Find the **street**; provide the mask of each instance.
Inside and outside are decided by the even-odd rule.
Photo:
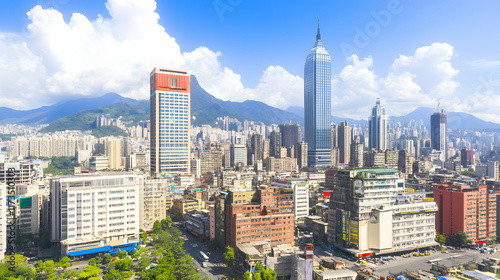
[[[193,263],[200,271],[203,275],[208,277],[213,280],[217,280],[221,279],[224,275],[229,276],[230,268],[222,265],[225,263],[222,252],[216,250],[212,250],[208,248],[207,244],[199,241],[197,237],[190,233],[181,226],[177,226],[182,233],[185,241],[183,247],[186,252],[193,257]],[[206,268],[203,268],[200,263],[200,250],[209,256],[209,261]]]
[[[468,263],[472,261],[479,262],[483,259],[489,257],[500,257],[500,253],[496,253],[492,255],[478,252],[478,250],[450,250],[448,254],[437,252],[431,253],[431,256],[417,256],[419,257],[412,256],[408,258],[397,257],[397,259],[384,264],[378,264],[374,275],[380,276],[399,275],[404,272],[415,271],[421,269],[429,271],[432,265],[429,261],[434,260],[440,260],[438,263],[445,266],[454,266]],[[359,267],[355,266],[351,269],[355,270],[359,269]]]

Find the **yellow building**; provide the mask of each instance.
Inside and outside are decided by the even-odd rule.
[[[178,218],[184,218],[184,214],[189,211],[196,210],[200,210],[199,204],[197,200],[191,199],[177,199],[173,201],[173,204],[171,210],[172,216],[174,216]]]

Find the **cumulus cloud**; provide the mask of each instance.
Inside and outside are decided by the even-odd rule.
[[[92,19],[75,12],[67,22],[59,11],[36,6],[27,12],[29,23],[24,34],[0,33],[0,105],[14,108],[26,109],[54,103],[71,95],[99,96],[108,92],[116,92],[122,95],[138,99],[148,99],[149,72],[156,66],[185,69],[196,75],[202,87],[215,96],[224,100],[241,101],[252,99],[280,108],[303,105],[303,79],[278,65],[271,65],[264,70],[256,88],[244,87],[239,74],[221,64],[220,57],[224,54],[201,46],[189,52],[182,52],[179,45],[158,22],[155,0],[108,0],[105,4],[109,14]],[[483,78],[475,92],[456,94],[460,84],[456,81],[459,71],[451,63],[456,54],[453,46],[445,43],[435,43],[418,48],[413,54],[400,54],[385,73],[377,75],[373,69],[375,61],[372,57],[359,58],[356,54],[349,57],[344,68],[332,78],[332,115],[366,119],[377,97],[382,98],[382,103],[391,115],[405,114],[419,106],[435,107],[435,99],[442,98],[447,110],[470,112],[493,121],[498,121],[495,109],[500,106],[500,95],[496,94],[500,83],[498,79]],[[498,67],[499,62],[481,59],[467,63],[472,69]],[[488,100],[488,106],[484,106],[484,100]]]
[[[342,116],[356,118],[366,118],[370,112],[369,108],[373,106],[377,97],[382,98],[382,104],[389,110],[389,114],[394,115],[405,114],[419,106],[434,106],[436,99],[451,96],[455,91],[459,84],[452,79],[460,72],[453,68],[450,61],[454,53],[453,47],[448,44],[435,43],[417,49],[414,54],[410,56],[402,55],[394,60],[385,77],[378,77],[371,68],[374,60],[370,57],[359,59],[355,54],[348,58],[349,64],[334,78],[333,109]]]
[[[190,52],[182,53],[178,44],[158,22],[159,16],[156,12],[156,2],[152,0],[108,0],[105,5],[109,12],[107,17],[101,15],[92,20],[81,14],[75,12],[66,23],[62,14],[53,8],[44,9],[40,6],[36,6],[27,12],[29,23],[25,36],[10,34],[0,34],[0,99],[2,105],[21,109],[32,108],[56,102],[63,96],[76,95],[98,96],[108,92],[116,92],[125,96],[140,99],[148,99],[149,73],[156,66],[185,69],[196,75],[201,85],[216,97],[226,100],[242,101],[247,99],[268,100],[277,107],[284,108],[292,105],[288,99],[281,103],[269,99],[270,96],[280,97],[286,92],[292,96],[301,96],[300,78],[292,75],[279,66],[271,66],[265,70],[258,86],[254,89],[245,88],[238,74],[220,64],[219,58],[222,54],[201,46]]]

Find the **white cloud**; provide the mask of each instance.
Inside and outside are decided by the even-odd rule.
[[[475,69],[482,68],[490,68],[499,67],[500,65],[500,61],[498,60],[480,59],[476,59],[478,60],[468,61],[467,64],[469,65],[473,68],[477,68]]]
[[[400,55],[394,61],[385,77],[378,77],[371,68],[373,64],[373,59],[369,57],[360,60],[355,54],[347,59],[352,63],[345,67],[335,78],[334,83],[333,102],[333,112],[338,112],[340,116],[358,118],[366,118],[370,113],[370,109],[375,103],[377,97],[381,97],[382,105],[386,107],[390,115],[400,115],[405,114],[420,106],[434,106],[436,98],[451,96],[459,84],[453,79],[459,72],[451,66],[450,60],[453,56],[453,47],[447,44],[435,43],[417,49],[413,56]]]
[[[106,4],[109,14],[92,19],[75,12],[66,23],[60,11],[35,6],[27,13],[30,23],[25,34],[0,33],[0,105],[20,109],[33,108],[53,103],[69,95],[99,96],[108,92],[116,92],[125,96],[140,99],[148,99],[149,73],[156,66],[185,69],[196,75],[202,87],[218,98],[235,101],[257,100],[282,109],[303,105],[303,79],[290,73],[280,65],[272,65],[264,70],[256,88],[244,87],[239,74],[221,64],[220,57],[224,54],[201,46],[191,51],[182,53],[179,45],[158,22],[159,16],[155,11],[157,3],[153,0],[108,0]],[[374,61],[372,57],[359,58],[356,54],[348,58],[347,64],[332,80],[332,115],[366,119],[377,97],[382,98],[382,103],[391,115],[405,114],[419,106],[435,107],[435,99],[442,98],[447,110],[466,111],[496,122],[497,109],[500,105],[500,95],[496,94],[500,82],[490,77],[478,80],[480,85],[472,94],[457,93],[459,84],[456,80],[459,71],[450,63],[455,56],[454,47],[444,42],[418,48],[412,55],[401,55],[395,59],[385,75],[377,75],[373,69]],[[481,59],[467,63],[472,68],[497,67],[500,62]]]
[[[182,53],[178,44],[158,22],[159,16],[155,11],[157,3],[153,0],[108,0],[106,4],[110,17],[100,15],[92,21],[82,14],[74,13],[66,24],[61,13],[54,9],[44,9],[40,6],[36,6],[27,13],[30,23],[25,37],[17,35],[0,33],[0,99],[2,105],[22,109],[38,107],[58,101],[62,95],[79,95],[98,96],[108,92],[116,92],[125,96],[140,99],[148,99],[149,73],[156,66],[185,69],[196,75],[202,87],[215,96],[225,100],[243,101],[249,99],[262,100],[277,107],[284,108],[302,103],[299,98],[302,94],[301,78],[292,75],[279,66],[271,66],[265,70],[258,86],[254,89],[245,88],[238,74],[220,64],[219,58],[222,54],[201,46],[190,52]]]

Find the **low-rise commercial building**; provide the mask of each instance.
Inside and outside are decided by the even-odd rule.
[[[75,239],[100,240],[105,243],[113,241],[120,241],[137,238],[139,231],[139,217],[140,213],[139,196],[139,189],[143,187],[143,175],[132,173],[104,173],[73,176],[63,176],[50,179],[51,197],[51,242],[58,242],[68,244],[73,244]]]

